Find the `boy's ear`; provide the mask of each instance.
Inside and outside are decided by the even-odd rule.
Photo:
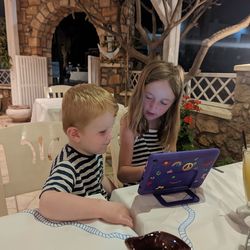
[[[75,127],[69,127],[66,132],[68,137],[71,138],[69,139],[75,142],[79,142],[80,138],[80,134],[79,130]]]

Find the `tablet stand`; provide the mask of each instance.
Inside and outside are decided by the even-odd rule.
[[[153,194],[155,197],[160,203],[162,205],[167,207],[181,205],[185,204],[198,202],[200,200],[198,196],[193,192],[189,189],[187,189],[180,192],[185,192],[190,197],[186,199],[184,199],[173,201],[168,201],[161,196],[166,195],[174,194],[175,193],[160,194]],[[178,192],[174,192],[176,193]]]

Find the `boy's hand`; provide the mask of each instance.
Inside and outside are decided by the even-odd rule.
[[[103,208],[102,215],[103,215],[101,219],[109,223],[117,224],[121,224],[126,226],[133,227],[133,220],[131,216],[129,211],[123,204],[116,202],[107,201],[104,206]]]

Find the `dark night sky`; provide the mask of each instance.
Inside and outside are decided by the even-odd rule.
[[[4,16],[4,0],[0,0],[0,17]]]
[[[198,28],[194,28],[184,40],[180,44],[179,62],[187,71],[191,66],[193,61],[203,39],[207,38],[216,32],[221,29],[235,24],[250,14],[250,0],[221,0],[222,5],[214,7],[210,10],[206,12],[204,16],[200,19]],[[250,26],[247,29],[223,39],[213,45],[209,50],[201,66],[201,70],[204,72],[233,72],[234,65],[241,64],[250,63]]]
[[[220,1],[222,4],[222,6],[216,7],[213,12],[214,12],[214,15],[212,16],[219,18],[222,22],[227,23],[232,25],[233,24],[239,21],[243,18],[241,17],[245,17],[250,14],[250,0],[220,0]]]

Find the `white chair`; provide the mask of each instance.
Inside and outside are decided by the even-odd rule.
[[[122,105],[123,104],[118,104],[119,106],[119,108],[115,121],[112,131],[112,138],[108,148],[106,154],[104,154],[104,165],[105,167],[106,159],[109,156],[111,156],[112,169],[113,173],[113,179],[115,186],[119,187],[121,184],[118,179],[117,176],[119,160],[120,143],[119,142],[120,125],[120,121],[123,115],[127,112],[127,108]]]
[[[52,85],[54,86],[44,87],[44,92],[45,98],[62,98],[65,92],[70,88],[72,87],[68,85]]]
[[[0,216],[6,215],[8,214],[6,202],[6,198],[30,192],[36,191],[41,189],[47,177],[48,177],[51,166],[51,162],[67,141],[67,138],[63,131],[61,122],[36,122],[32,123],[26,123],[14,125],[9,127],[0,129],[0,143],[3,147],[6,161],[9,180],[9,183],[3,183],[1,169],[0,167]]]

